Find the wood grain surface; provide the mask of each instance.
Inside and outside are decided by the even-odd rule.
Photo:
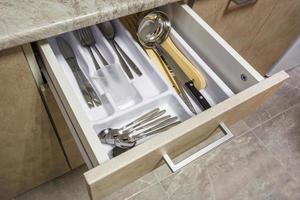
[[[193,9],[213,28],[256,69],[262,74],[265,74],[280,57],[300,33],[300,0],[290,0],[286,1],[278,0],[259,0],[254,4],[243,7],[238,7],[231,3],[226,10],[226,6],[229,0],[196,0]]]
[[[70,170],[53,128],[32,75],[25,57],[20,47],[0,51],[0,147],[0,199],[8,199],[20,193],[30,189],[53,178],[63,174]]]
[[[89,171],[84,174],[88,187],[91,198],[95,200],[101,199],[105,196],[150,172],[162,164],[162,154],[165,152],[173,158],[181,154],[204,140],[217,129],[220,122],[223,122],[227,125],[232,124],[252,112],[268,98],[288,76],[285,72],[280,72],[272,76],[228,99],[209,109],[165,132],[156,136],[142,144],[133,148],[109,161],[105,162]]]
[[[42,85],[40,89],[41,89],[42,96],[47,107],[52,120],[57,132],[58,136],[59,139],[64,150],[70,165],[72,169],[78,167],[84,163],[78,148],[72,135],[62,114],[48,85],[44,84],[45,85]]]

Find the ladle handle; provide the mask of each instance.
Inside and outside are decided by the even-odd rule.
[[[145,48],[146,53],[147,53],[151,60],[154,64],[155,68],[156,66],[160,72],[169,83],[176,91],[178,94],[180,91],[179,87],[178,85],[171,73],[169,69],[168,68],[167,64],[165,64],[163,60],[157,55],[153,49],[149,48]]]
[[[199,90],[205,88],[206,84],[205,78],[204,77],[202,73],[187,59],[175,45],[169,36],[162,44],[161,42],[161,46],[166,52],[170,53],[169,54],[174,60],[182,70],[190,79],[194,81],[194,83],[195,87]]]

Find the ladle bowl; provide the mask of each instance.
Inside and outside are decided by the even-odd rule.
[[[171,25],[170,21],[165,13],[158,11],[153,11],[145,16],[139,23],[137,34],[139,41],[145,46],[149,48],[153,48],[155,45],[163,43],[168,37],[171,29]]]
[[[138,25],[137,32],[137,36],[141,44],[147,48],[153,48],[156,53],[161,57],[162,56],[160,52],[164,52],[169,55],[182,70],[188,78],[194,82],[195,86],[198,90],[202,89],[206,86],[206,82],[204,77],[202,74],[180,51],[172,41],[169,36],[171,29],[171,23],[167,15],[160,11],[152,11],[145,16],[141,19]]]

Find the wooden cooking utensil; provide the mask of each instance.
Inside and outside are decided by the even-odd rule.
[[[147,54],[154,65],[159,71],[165,79],[169,84],[171,86],[175,89],[177,93],[180,91],[178,86],[166,64],[163,61],[155,52],[153,49],[149,48],[145,48],[145,47],[141,45],[144,50]],[[124,17],[122,17],[121,20],[122,23],[131,34],[137,42],[138,41],[139,41],[136,35],[136,33],[138,18],[136,14],[135,14]]]
[[[175,61],[186,75],[194,82],[195,87],[199,90],[205,88],[206,84],[205,78],[201,72],[187,59],[175,45],[169,36],[165,39],[165,41],[160,44],[163,49],[169,53],[169,54]]]

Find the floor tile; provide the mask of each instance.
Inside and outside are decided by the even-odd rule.
[[[230,126],[229,127],[229,128],[233,134],[235,136],[239,136],[249,131],[249,127],[248,126],[245,122],[244,120],[241,120],[236,123]]]
[[[292,86],[297,87],[299,90],[300,88],[300,65],[288,71],[288,73],[290,76],[290,77],[286,82]]]
[[[300,90],[287,83],[283,83],[277,92],[273,93],[275,94],[269,98],[264,105],[265,110],[271,115],[269,116],[274,116],[278,114],[296,104],[300,102]]]
[[[253,131],[258,138],[262,140],[267,149],[269,149],[274,155],[287,169],[289,173],[300,182],[300,103],[287,111],[272,119],[266,123],[259,127],[253,130]]]
[[[204,147],[220,138],[225,135],[221,132],[220,133],[220,129],[216,129],[218,130],[209,137],[209,138],[198,145],[197,145],[188,151],[184,153],[176,158],[174,160],[175,163],[180,161],[196,152]],[[230,126],[229,128],[234,135],[236,137],[240,135],[241,135],[249,130],[249,128],[243,120],[241,120],[236,123]],[[157,169],[155,170],[154,171],[154,175],[155,174],[158,180],[162,180],[172,174],[172,173],[165,163],[164,165],[163,165]]]
[[[257,110],[246,117],[245,116],[244,121],[248,127],[253,128],[268,120],[271,116],[269,114],[265,109],[264,104],[257,109]]]
[[[213,194],[212,188],[205,166],[201,167],[198,165],[190,164],[178,173],[170,176],[165,179],[161,181],[161,184],[171,200],[194,200],[203,199],[208,200],[213,198],[212,194]]]
[[[20,195],[14,199],[19,200],[60,200],[60,199],[67,200],[85,200],[89,199],[88,193],[87,191],[85,182],[83,177],[83,173],[88,170],[86,166],[82,166],[63,176],[55,179],[51,181],[21,195]]]
[[[165,192],[162,187],[158,182],[157,184],[153,185],[142,191],[136,195],[135,195],[128,199],[130,200],[168,200],[168,198]]]
[[[283,83],[280,87],[263,105],[259,107],[257,111],[251,114],[247,117],[244,120],[247,125],[251,128],[255,128],[257,126],[261,124],[278,114],[286,110],[292,106],[300,102],[300,91],[298,88],[294,87],[287,83]]]
[[[211,153],[206,155],[204,160],[200,161],[201,167],[205,161],[207,173],[213,189],[212,195],[218,200],[225,199],[273,199],[273,197],[280,197],[279,199],[300,199],[300,187],[299,183],[292,179],[286,171],[267,149],[261,145],[258,139],[250,132],[242,136],[235,139],[228,144],[217,149]]]
[[[161,184],[168,195],[170,199],[178,200],[209,199],[215,199],[219,200],[228,199],[296,199],[300,198],[300,186],[286,171],[282,166],[251,132],[249,132],[239,137],[206,155],[189,165],[179,172],[168,177],[161,181]]]

